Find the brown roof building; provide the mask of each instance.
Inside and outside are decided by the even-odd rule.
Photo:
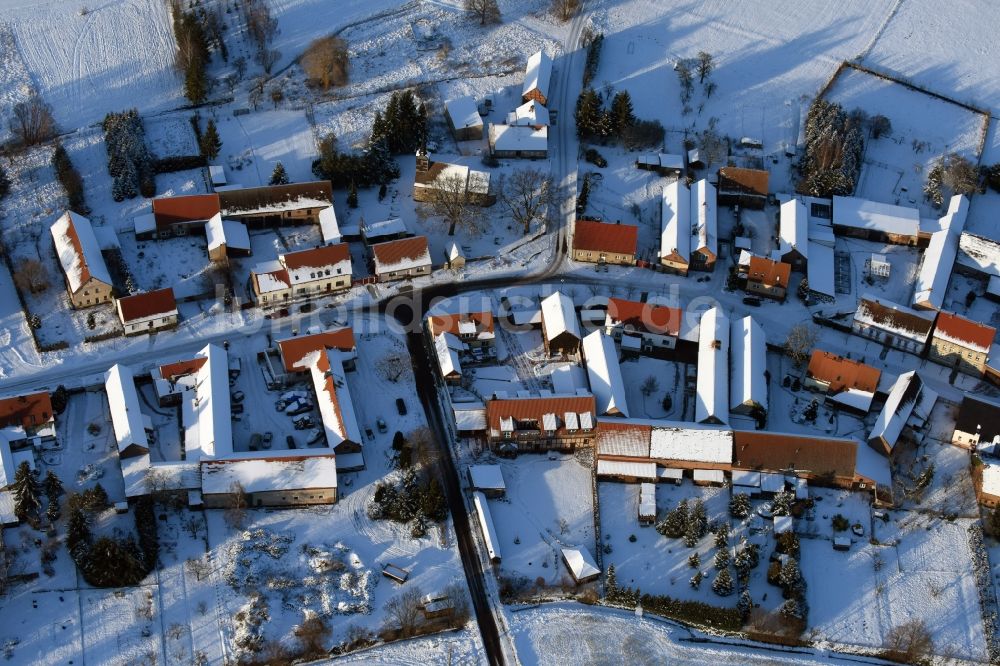
[[[301,362],[309,355],[315,352],[333,348],[341,351],[348,355],[353,355],[356,351],[356,341],[351,327],[343,327],[338,329],[307,335],[299,336],[277,341],[277,344],[284,368],[287,373],[304,373],[309,371],[309,367]]]
[[[22,395],[0,398],[0,427],[22,427],[29,432],[54,421],[54,415],[50,395],[46,392],[37,392]]]
[[[765,206],[769,190],[769,172],[765,170],[742,168],[728,166],[720,169],[718,173],[718,201],[720,205],[739,205],[749,208],[761,209]]]
[[[170,287],[125,297],[116,300],[116,309],[126,334],[132,334],[145,333],[170,328],[177,325],[178,319],[178,310],[173,290]]]
[[[870,295],[865,295],[860,300],[852,325],[852,330],[855,334],[881,342],[886,345],[917,354],[923,352],[933,330],[935,313],[921,313],[906,307],[889,302],[883,302]]]
[[[975,375],[982,375],[985,371],[991,347],[996,336],[996,330],[992,327],[979,323],[952,313],[942,311],[938,314],[934,331],[931,339],[929,356],[933,360],[942,364],[956,367],[965,372]]]
[[[638,237],[638,226],[615,224],[589,220],[577,220],[574,225],[573,242],[573,260],[595,263],[607,263],[621,265],[635,265]]]
[[[495,335],[493,314],[487,311],[457,314],[435,315],[430,317],[428,323],[432,335],[438,335],[442,333],[450,333],[471,346],[491,345],[495,344]]]
[[[567,450],[592,446],[596,432],[596,404],[593,395],[581,396],[494,398],[487,402],[486,410],[488,434],[491,443],[502,450],[511,446],[514,450],[526,451],[557,449]]]
[[[786,263],[759,256],[752,256],[749,265],[746,288],[747,292],[779,300],[784,300],[786,296],[791,273],[791,265]]]
[[[157,229],[162,230],[176,224],[206,222],[221,211],[220,202],[220,195],[216,193],[205,194],[154,198],[152,202],[152,209]]]
[[[371,245],[374,272],[380,281],[401,279],[430,274],[432,265],[428,247],[427,238],[423,236],[412,237]]]
[[[807,384],[811,381],[822,386],[823,390],[832,394],[851,389],[870,393],[874,393],[878,387],[881,371],[858,361],[839,356],[823,350],[813,350],[807,371]]]

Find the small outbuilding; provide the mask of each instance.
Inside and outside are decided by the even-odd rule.
[[[592,556],[586,547],[581,546],[579,547],[566,547],[561,550],[563,560],[567,568],[577,584],[585,583],[597,579],[600,574],[600,570],[597,566]]]

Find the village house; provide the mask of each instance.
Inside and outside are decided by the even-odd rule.
[[[34,392],[13,396],[0,397],[0,429],[8,430],[8,436],[15,430],[23,430],[26,436],[35,436],[46,430],[51,431],[55,417],[49,392]]]
[[[607,307],[604,328],[606,334],[613,337],[621,346],[624,351],[638,351],[646,353],[662,350],[674,350],[677,344],[683,313],[680,309],[646,302],[631,301],[617,298],[609,298]]]
[[[500,452],[510,451],[523,452],[558,450],[572,451],[593,446],[596,421],[596,406],[594,396],[568,396],[494,397],[487,401],[486,406],[489,442],[492,448]]]
[[[758,414],[762,416],[768,412],[768,382],[766,337],[762,328],[750,315],[733,321],[731,325],[730,344],[731,373],[729,409],[731,413],[751,415]]]
[[[492,313],[488,311],[454,314],[443,314],[429,316],[428,325],[432,335],[438,335],[446,332],[452,334],[471,348],[495,347],[494,317]]]
[[[930,239],[930,235],[921,233],[919,211],[915,208],[875,202],[855,197],[834,196],[832,207],[832,223],[835,233],[878,242],[915,246]]]
[[[959,237],[959,249],[955,264],[955,271],[986,281],[1000,276],[1000,240],[994,239],[964,231]]]
[[[965,394],[960,405],[951,444],[975,451],[981,451],[995,456],[1000,454],[1000,404]]]
[[[337,502],[337,456],[329,454],[323,455],[282,456],[235,458],[201,462],[201,492],[204,508],[227,508],[233,505],[236,492],[243,495],[241,499],[249,507],[291,507],[330,504]]]
[[[257,265],[250,275],[250,285],[256,302],[262,306],[286,303],[291,300],[338,292],[350,288],[352,284],[352,268],[349,248],[346,242],[293,252],[280,255],[278,260]]]
[[[547,106],[549,87],[552,70],[552,60],[543,50],[539,50],[528,58],[522,89],[522,102],[536,101]]]
[[[880,370],[860,362],[817,349],[812,352],[803,384],[806,388],[825,394],[827,399],[834,402],[839,406],[859,414],[867,414],[879,385],[881,374]]]
[[[695,183],[691,189],[691,215],[690,268],[694,270],[713,271],[718,256],[716,190],[714,186],[703,178]]]
[[[309,367],[305,362],[306,357],[315,352],[319,352],[329,349],[338,349],[341,353],[341,360],[347,370],[353,370],[355,361],[357,357],[357,347],[352,327],[346,326],[325,331],[283,339],[276,342],[284,373],[291,378],[300,379],[301,375],[310,371]]]
[[[206,223],[205,228],[208,256],[211,261],[217,263],[224,263],[231,257],[247,257],[252,255],[252,248],[246,225],[242,222],[234,220],[223,219],[221,213],[217,213]]]
[[[483,207],[492,206],[496,201],[496,194],[490,190],[490,172],[472,169],[468,166],[434,161],[430,160],[425,148],[421,147],[417,153],[413,197],[417,202],[432,202],[438,196],[453,197],[460,187],[466,202]]]
[[[488,141],[490,154],[497,158],[520,158],[543,159],[547,157],[548,126],[539,127],[516,125],[501,125],[490,123],[488,127]]]
[[[779,249],[781,261],[790,264],[795,271],[803,272],[807,269],[809,243],[808,226],[809,219],[805,204],[797,199],[791,199],[781,204],[779,212]]]
[[[860,299],[852,324],[852,333],[910,353],[921,354],[924,350],[930,337],[934,324],[934,315],[921,313],[903,306],[888,302],[881,302],[873,296],[866,294]]]
[[[890,391],[888,397],[869,434],[868,443],[873,449],[890,457],[903,437],[923,428],[937,399],[938,395],[924,383],[921,377],[913,370],[900,375]]]
[[[557,291],[541,301],[541,314],[542,336],[545,350],[548,355],[561,355],[567,357],[574,357],[579,353],[582,341],[579,322],[572,299],[561,292]]]
[[[442,379],[449,385],[460,385],[463,377],[462,362],[462,355],[468,353],[468,346],[451,333],[444,332],[433,335],[434,349]]]
[[[572,257],[576,261],[604,264],[627,265],[635,265],[638,239],[638,226],[607,223],[597,221],[577,219],[574,225]]]
[[[929,358],[943,365],[957,368],[965,373],[980,376],[984,374],[990,350],[996,335],[994,328],[948,312],[940,312],[937,317],[929,348]]]
[[[533,100],[526,102],[507,114],[506,121],[507,125],[525,126],[537,129],[550,125],[550,115],[548,109],[540,103]]]
[[[763,209],[766,203],[769,192],[769,172],[765,170],[727,166],[721,168],[718,173],[718,204],[728,206],[738,205],[745,208],[756,209]]]
[[[301,362],[309,367],[317,404],[322,420],[326,446],[334,451],[338,457],[336,469],[344,471],[363,469],[365,464],[362,449],[362,436],[352,395],[346,378],[345,354],[338,349],[329,347],[310,354]]]
[[[748,293],[766,297],[781,301],[785,300],[790,279],[791,265],[787,263],[775,261],[764,257],[752,256],[750,259],[745,290]]]
[[[686,276],[690,265],[692,191],[678,179],[664,186],[661,197],[661,240],[659,257],[662,267],[667,271]]]
[[[127,366],[116,364],[105,373],[105,387],[113,430],[116,441],[119,458],[148,455],[150,447],[150,438],[154,431],[151,419],[141,411],[140,401],[132,370]]]
[[[951,274],[958,254],[960,239],[968,213],[969,201],[964,195],[956,195],[951,198],[947,212],[941,219],[941,230],[932,234],[928,245],[923,254],[914,289],[913,306],[917,308],[939,310],[943,307]]]
[[[422,235],[403,239],[374,244],[370,248],[372,256],[374,273],[380,282],[404,279],[430,274],[432,270],[432,263],[428,248],[427,238]]]
[[[178,323],[179,315],[173,289],[168,287],[161,289],[116,299],[116,309],[126,335],[135,335],[154,332],[175,327]]]
[[[111,302],[114,288],[98,242],[89,219],[67,210],[50,228],[58,260],[62,269],[71,305],[74,309],[84,308]]]
[[[699,423],[727,424],[729,420],[729,401],[730,397],[729,382],[730,322],[725,313],[718,306],[705,311],[700,320],[696,388],[695,420]]]
[[[617,353],[613,339],[600,330],[595,330],[586,336],[582,342],[583,357],[588,375],[591,391],[594,396],[598,416],[610,415],[628,417],[629,413],[623,378]]]
[[[456,141],[465,141],[483,139],[483,122],[474,99],[470,96],[463,96],[445,102],[445,115]]]

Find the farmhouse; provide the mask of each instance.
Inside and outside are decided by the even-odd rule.
[[[525,452],[551,450],[572,450],[592,447],[595,434],[595,398],[591,395],[547,396],[506,398],[494,397],[487,401],[486,409],[489,441],[492,447],[501,451],[510,450]]]
[[[612,415],[628,417],[629,413],[620,365],[613,339],[598,329],[584,337],[582,344],[583,356],[588,374],[591,391],[595,397],[598,416]]]
[[[172,288],[166,288],[116,299],[116,309],[126,335],[134,335],[154,332],[175,327],[179,316],[176,302]]]
[[[457,385],[461,383],[462,376],[461,355],[467,351],[468,346],[452,334],[447,332],[433,335],[434,348],[442,378],[448,383]]]
[[[296,336],[276,341],[284,372],[290,375],[296,375],[309,372],[309,367],[305,360],[310,354],[328,349],[338,349],[341,353],[341,357],[347,370],[353,369],[357,353],[355,337],[352,328],[347,326],[302,336]]]
[[[536,129],[550,125],[550,115],[548,109],[543,105],[533,100],[531,100],[518,107],[513,111],[507,114],[506,121],[506,125],[512,125],[532,127]]]
[[[860,300],[852,325],[852,331],[857,335],[868,338],[903,351],[919,354],[924,351],[934,325],[934,315],[921,313],[903,306],[888,302],[881,302],[873,296],[866,294]]]
[[[718,173],[718,204],[729,206],[738,205],[745,208],[762,209],[766,203],[769,191],[769,172],[765,170],[727,166],[721,168]]]
[[[676,347],[683,314],[680,309],[661,305],[615,298],[609,298],[605,321],[605,333],[613,337],[623,348],[636,349],[646,352],[663,349],[671,350]]]
[[[252,250],[248,231],[244,223],[234,220],[223,220],[221,213],[217,213],[206,223],[205,228],[208,255],[210,260],[217,263],[224,262],[231,257],[244,257],[251,256]]]
[[[878,387],[881,374],[880,370],[857,361],[839,356],[826,351],[813,350],[803,384],[806,388],[825,394],[828,400],[834,401],[840,406],[858,413],[866,414],[869,410],[876,391]]]
[[[917,308],[939,310],[943,307],[950,278],[958,253],[960,239],[967,216],[969,205],[968,199],[962,195],[956,195],[951,198],[946,215],[941,218],[942,230],[932,233],[928,246],[924,252],[914,288],[913,306]]]
[[[766,338],[763,330],[750,315],[733,321],[731,327],[731,352],[732,370],[730,384],[730,399],[729,408],[732,413],[747,414],[758,412],[766,414],[768,407],[768,380]]]
[[[337,499],[337,473],[336,456],[328,454],[304,456],[277,456],[269,458],[239,458],[201,462],[202,499],[205,508],[224,508],[232,506],[236,493],[243,492],[247,507],[285,507],[333,504]]]
[[[467,166],[429,160],[426,150],[421,146],[417,154],[413,196],[414,200],[420,202],[432,202],[438,197],[452,197],[461,192],[468,203],[484,207],[493,205],[496,201],[496,194],[490,190],[490,172],[475,170]]]
[[[727,424],[729,419],[729,367],[730,325],[727,315],[718,307],[713,307],[705,312],[702,316],[700,325],[697,370],[695,420],[699,423]]]
[[[431,274],[432,264],[428,248],[427,238],[423,236],[414,237],[380,243],[371,246],[374,273],[380,282],[403,279]]]
[[[142,413],[132,370],[126,366],[117,363],[105,373],[105,389],[109,405],[112,424],[120,458],[138,456],[149,453],[149,433],[154,432],[150,418]]]
[[[660,263],[665,270],[687,276],[691,258],[691,216],[693,192],[679,180],[664,185],[661,198],[661,224]]]
[[[573,260],[600,264],[635,265],[638,239],[638,226],[615,224],[589,220],[575,220],[573,237]]]
[[[50,228],[56,251],[64,276],[71,306],[78,309],[110,302],[113,294],[113,284],[89,219],[75,213],[67,211]]]
[[[549,88],[552,70],[552,60],[543,50],[539,50],[528,58],[522,90],[522,102],[536,101],[543,105],[547,105]]]
[[[192,229],[199,230],[211,219],[222,211],[219,193],[154,198],[152,202],[152,214],[137,216],[134,221],[134,228],[137,240],[146,240],[189,234]]]
[[[917,245],[921,238],[919,210],[914,208],[875,202],[855,197],[833,196],[832,222],[834,231],[839,234],[880,242],[907,245]]]
[[[483,122],[474,99],[470,96],[464,96],[450,100],[445,103],[445,115],[456,141],[480,140],[483,136]]]
[[[328,180],[227,190],[218,194],[223,217],[230,218],[243,222],[250,228],[262,228],[279,225],[319,224],[319,214],[333,204],[332,185]]]
[[[964,395],[960,406],[952,439],[952,444],[961,447],[994,455],[1000,454],[1000,404],[968,395]]]
[[[759,295],[781,301],[785,301],[791,272],[791,264],[775,261],[764,257],[752,256],[750,259],[745,289],[747,293]]]
[[[915,429],[921,429],[926,422],[938,396],[934,391],[927,387],[915,370],[901,374],[890,391],[887,399],[869,434],[868,444],[880,453],[891,456],[904,432],[904,428],[909,426]]]
[[[809,251],[808,214],[805,204],[797,199],[792,199],[781,204],[779,214],[779,251],[781,255],[781,261],[789,264],[796,270],[802,272],[806,269]]]
[[[261,306],[285,303],[291,300],[336,292],[350,288],[352,283],[352,268],[349,246],[345,243],[287,253],[279,256],[279,260],[260,264],[250,274],[251,289],[256,302]]]
[[[537,128],[532,126],[510,125],[499,125],[490,123],[488,129],[488,139],[490,154],[498,158],[546,158],[547,154],[548,127],[544,126]]]
[[[702,179],[693,185],[691,191],[692,196],[691,205],[691,246],[690,268],[696,270],[713,271],[718,254],[717,237],[717,221],[716,192],[715,187],[706,180]]]
[[[574,356],[579,353],[582,339],[579,323],[572,299],[561,292],[557,291],[541,301],[542,336],[545,349],[548,355]]]
[[[929,358],[941,364],[956,367],[966,373],[979,376],[984,374],[990,350],[996,335],[995,329],[952,313],[941,312],[937,318],[929,349]]]
[[[46,392],[36,392],[14,396],[0,397],[0,429],[23,429],[26,435],[33,435],[40,434],[44,430],[50,430],[54,422],[54,414],[50,394]]]
[[[455,314],[431,315],[428,320],[428,325],[432,335],[438,335],[446,332],[452,334],[471,348],[495,347],[495,336],[493,314],[487,311]]]

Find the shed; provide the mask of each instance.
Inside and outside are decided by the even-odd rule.
[[[723,485],[725,482],[725,478],[723,470],[715,470],[695,469],[693,472],[693,478],[695,485]]]
[[[793,520],[791,516],[785,515],[781,516],[774,516],[773,518],[774,534],[776,535],[793,531]]]
[[[469,466],[468,471],[470,483],[473,489],[481,492],[488,497],[501,497],[505,492],[505,484],[500,465],[478,464]]]
[[[683,470],[676,468],[662,468],[658,470],[657,476],[659,480],[670,481],[678,485],[682,484],[683,476]]]
[[[653,481],[657,480],[656,463],[650,462],[599,460],[597,464],[597,477],[602,478],[610,478],[634,482],[639,480],[646,481]]]
[[[561,550],[563,560],[574,579],[578,584],[588,582],[597,578],[600,574],[600,570],[589,551],[586,547],[581,546],[577,547],[566,547]]]
[[[846,537],[835,537],[833,540],[833,549],[840,551],[849,551],[851,546],[851,542],[850,538]]]
[[[751,495],[759,495],[761,488],[761,474],[759,471],[741,470],[733,470],[731,474],[733,492],[744,492]]]
[[[499,541],[486,498],[484,494],[478,490],[473,493],[473,500],[477,513],[481,530],[485,541],[488,554],[491,561],[496,563],[500,562],[501,558],[499,547]]]
[[[785,490],[785,476],[781,474],[762,472],[760,487],[762,493],[774,494]]]
[[[209,165],[209,169],[210,179],[213,187],[223,186],[227,185],[227,179],[225,175],[224,167],[221,165]]]
[[[654,483],[643,482],[640,486],[638,509],[638,520],[641,525],[646,525],[654,523],[656,518],[656,487]]]
[[[391,563],[387,563],[383,568],[382,572],[384,576],[393,580],[401,584],[405,583],[409,576],[409,571],[406,570]]]

